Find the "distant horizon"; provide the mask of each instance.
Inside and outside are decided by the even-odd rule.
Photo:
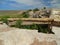
[[[50,8],[57,8],[58,9],[59,8],[60,10],[60,0],[0,0],[0,10],[25,10],[37,8],[41,8],[45,7]]]
[[[0,9],[0,11],[16,11],[14,10],[18,11],[23,10],[24,11],[25,10],[29,10],[31,9]],[[60,10],[60,8],[50,8],[46,7],[46,9],[56,9]],[[40,8],[37,9],[43,9],[44,7]],[[32,8],[31,10],[32,10],[36,8]]]

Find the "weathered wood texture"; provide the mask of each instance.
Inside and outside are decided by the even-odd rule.
[[[9,21],[14,21],[18,20],[29,21],[44,21],[42,22],[47,21],[53,21],[53,19],[49,18],[8,18]]]
[[[12,23],[13,25],[15,21],[16,22],[18,20],[22,20],[22,22],[23,20],[22,25],[26,25],[37,24],[50,24],[55,20],[48,18],[10,18],[8,19],[9,21],[10,26]]]

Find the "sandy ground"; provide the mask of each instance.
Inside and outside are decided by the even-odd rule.
[[[24,29],[12,28],[8,26],[5,24],[1,25],[0,26],[0,45],[57,45],[56,40],[56,35],[52,34],[38,33],[38,31],[36,30],[32,30]],[[54,31],[55,29],[54,28],[56,27],[53,27]],[[57,33],[56,32],[56,34],[57,34]],[[57,40],[57,42],[58,42],[58,41]]]
[[[57,44],[60,45],[60,27],[57,27],[53,26],[52,29],[53,32],[55,33]]]
[[[49,34],[39,33],[37,31],[31,30],[21,29],[17,29],[19,30],[13,30],[5,32],[1,32],[0,35],[0,41],[1,39],[4,43],[4,45],[49,45],[47,44],[52,45],[50,44],[55,45],[56,45],[55,36],[53,34]]]

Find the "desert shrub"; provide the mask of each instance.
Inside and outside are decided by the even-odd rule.
[[[30,29],[30,25],[22,25],[21,28],[26,29]]]
[[[24,18],[28,18],[29,16],[28,12],[23,12],[22,15]]]
[[[33,10],[31,9],[30,9],[25,12],[29,12]]]
[[[1,16],[0,17],[1,18],[10,18],[10,16],[8,15],[4,15],[6,16],[3,15]]]
[[[37,25],[36,24],[32,24],[30,27],[30,29],[37,29]]]
[[[15,27],[20,28],[21,28],[21,25],[22,21],[21,20],[17,20],[15,24]]]
[[[38,10],[40,9],[37,8],[33,9],[33,11],[40,11]]]
[[[49,31],[48,32],[49,28],[48,30],[48,25],[46,25],[40,24],[42,25],[37,25],[38,31],[39,32],[48,33]]]
[[[2,22],[8,24],[8,19],[6,19],[11,17],[6,15],[5,16],[1,16],[0,19],[1,17],[1,21],[4,21]]]
[[[8,24],[8,19],[6,18],[1,18],[1,21],[4,21],[2,22]]]
[[[30,11],[32,11],[32,9],[27,10]]]
[[[37,29],[37,28],[36,24],[31,24],[33,25],[23,25],[22,28],[27,29]]]

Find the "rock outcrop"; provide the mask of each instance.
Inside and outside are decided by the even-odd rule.
[[[52,34],[50,34],[38,33],[37,30],[33,30],[21,29],[15,30],[17,29],[5,32],[0,32],[0,40],[2,40],[2,43],[5,45],[58,45],[56,43],[55,36]],[[1,43],[0,45],[2,45]]]
[[[0,25],[1,26],[1,31],[0,31],[0,45],[57,45],[57,43],[56,43],[55,35],[53,34],[38,33],[38,30],[29,30],[29,29],[18,29],[18,28],[11,28],[12,27],[6,26],[4,27],[5,24],[4,25]],[[7,29],[7,30],[6,29]],[[6,31],[5,31],[6,30]]]

